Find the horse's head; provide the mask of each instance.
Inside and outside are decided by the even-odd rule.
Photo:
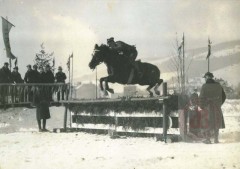
[[[89,64],[90,69],[95,69],[96,67],[97,66],[103,62],[104,62],[104,58],[106,51],[107,48],[109,48],[105,45],[98,46],[96,43],[94,50],[94,53],[92,54],[92,58]]]

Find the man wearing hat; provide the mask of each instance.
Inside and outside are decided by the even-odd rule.
[[[122,55],[126,61],[127,62],[132,66],[134,67],[137,72],[140,78],[141,76],[142,78],[142,73],[139,68],[137,61],[136,63],[135,61],[137,57],[138,53],[135,46],[130,45],[125,43],[121,41],[117,41],[115,42],[113,37],[112,37],[108,39],[107,38],[107,43],[110,49],[111,49],[115,51],[120,55]]]
[[[201,126],[205,139],[203,142],[207,144],[211,144],[211,140],[210,139],[212,135],[211,133],[213,133],[214,139],[214,143],[218,143],[219,131],[220,128],[225,128],[224,120],[221,108],[222,104],[225,102],[226,96],[222,86],[213,79],[214,75],[210,72],[207,72],[204,76],[206,83],[202,86],[199,98],[200,98],[200,102],[201,120]]]
[[[10,65],[6,62],[5,62],[3,67],[0,70],[0,83],[12,83],[11,71],[10,71],[8,67]],[[1,100],[2,104],[5,104],[7,101],[8,100],[6,96],[8,96],[8,86],[0,86],[0,102]]]
[[[12,79],[14,83],[22,83],[24,82],[22,78],[20,73],[18,71],[18,66],[16,66],[15,68],[14,66],[12,73],[11,72]],[[23,101],[23,96],[20,91],[20,88],[18,87],[14,88],[12,90],[12,100],[16,99],[15,100],[15,102],[19,101]],[[15,94],[15,98],[14,96]]]
[[[58,68],[58,71],[55,75],[55,81],[58,83],[65,83],[66,77],[66,75],[63,71],[62,73],[62,68],[60,65]],[[60,91],[58,91],[57,96],[58,102],[60,99]],[[61,90],[62,94],[62,100],[64,100],[64,90],[63,89]]]
[[[25,73],[24,80],[26,83],[34,83],[34,79],[35,79],[33,71],[30,64],[28,65],[27,66],[27,72]]]
[[[52,71],[51,70],[50,65],[46,65],[44,71],[44,78],[43,76],[44,83],[54,83],[54,75]],[[50,101],[54,100],[52,98],[52,88],[53,87],[49,86],[47,88],[49,96]]]
[[[9,68],[9,63],[7,62],[5,62],[4,65],[0,70],[0,83],[12,83],[11,72]]]
[[[23,80],[20,73],[18,71],[18,66],[17,66],[13,68],[12,75],[12,79],[14,83],[22,83],[23,81]]]
[[[37,64],[33,65],[33,73],[32,71],[33,75],[33,80],[32,78],[33,83],[39,83],[40,82],[39,79],[40,74],[37,69],[39,67],[36,65]]]

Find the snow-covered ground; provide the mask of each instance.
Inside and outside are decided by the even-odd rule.
[[[154,138],[137,138],[129,137],[127,138],[113,139],[106,135],[101,135],[85,133],[81,132],[77,133],[41,133],[37,132],[37,126],[35,118],[35,109],[24,109],[20,108],[10,109],[0,112],[0,169],[92,169],[97,169],[101,168],[105,169],[147,169],[170,168],[187,169],[192,168],[196,169],[209,168],[209,169],[240,168],[240,163],[239,159],[240,155],[240,100],[227,100],[223,107],[224,115],[227,129],[221,130],[220,137],[220,144],[215,144],[207,145],[200,143],[189,143],[179,142],[166,144],[162,142],[156,142]],[[60,107],[51,107],[51,119],[47,121],[48,128],[62,127],[63,123],[63,116],[64,108]]]

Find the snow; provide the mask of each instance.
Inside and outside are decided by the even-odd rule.
[[[81,132],[75,133],[38,133],[37,126],[35,118],[35,109],[27,109],[15,108],[0,112],[0,169],[83,169],[97,169],[101,168],[108,169],[147,169],[170,168],[187,169],[191,168],[198,169],[206,168],[207,169],[240,168],[239,155],[240,157],[240,114],[240,100],[227,100],[223,107],[224,114],[226,125],[226,129],[220,131],[220,143],[208,145],[200,143],[188,143],[180,142],[170,143],[156,142],[155,138],[139,138],[129,137],[116,139],[112,139],[107,135],[100,135]],[[62,127],[64,107],[51,107],[51,119],[47,121],[47,125],[50,130],[55,127]]]

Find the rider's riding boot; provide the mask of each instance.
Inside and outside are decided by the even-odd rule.
[[[140,79],[141,77],[142,79],[143,73],[140,71],[138,63],[134,62],[133,65],[136,70]]]

